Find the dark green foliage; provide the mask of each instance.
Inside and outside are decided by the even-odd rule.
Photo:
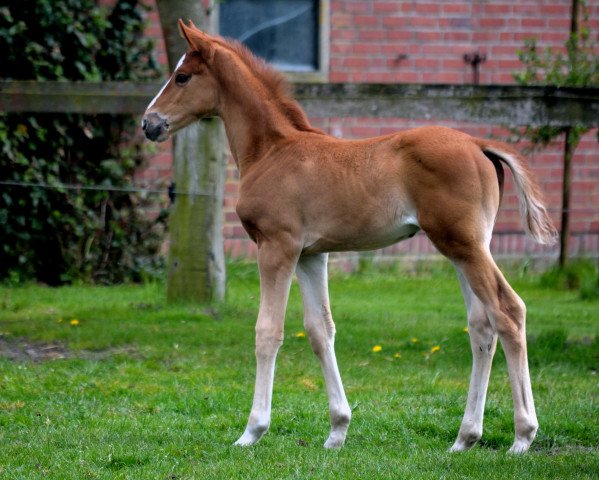
[[[591,261],[579,260],[579,261],[568,264],[562,268],[558,267],[554,267],[545,272],[541,277],[540,281],[542,286],[564,290],[576,290],[580,292],[581,299],[586,300],[590,300],[599,298],[599,270]]]
[[[148,202],[139,195],[132,193],[62,189],[59,185],[68,184],[122,187],[131,184],[134,170],[142,163],[141,146],[135,137],[136,121],[127,115],[25,114],[0,114],[0,181],[21,182],[52,185],[59,188],[25,187],[0,185],[0,278],[16,281],[34,279],[54,285],[78,279],[105,283],[141,279],[157,266],[162,227],[160,222],[149,220],[141,208]],[[33,0],[25,2],[15,2],[0,8],[0,78],[20,80],[72,80],[81,81],[142,80],[157,77],[158,70],[152,56],[152,43],[142,37],[143,19],[138,0],[119,0],[111,10],[98,6],[96,0]]]

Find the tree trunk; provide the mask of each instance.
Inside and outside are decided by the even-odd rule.
[[[176,134],[173,139],[174,177],[176,194],[170,224],[170,248],[168,266],[167,300],[206,302],[223,299],[225,290],[225,271],[222,229],[222,210],[226,162],[224,129],[220,119],[211,119],[194,123]],[[200,28],[210,30],[209,20],[200,0],[158,0],[157,4],[167,52],[169,65],[171,72],[187,48],[185,41],[180,37],[177,24],[178,19],[191,20]]]
[[[564,268],[567,262],[570,227],[570,196],[572,161],[573,154],[579,139],[575,140],[572,126],[567,126],[565,130],[564,162],[562,188],[562,206],[561,219],[560,248],[558,264],[559,268]],[[579,28],[579,0],[571,0],[571,16],[570,31],[571,35],[578,34]]]
[[[563,268],[567,262],[568,252],[570,224],[570,191],[571,181],[572,159],[575,146],[575,142],[572,131],[572,127],[566,127],[564,131],[565,133],[564,162],[562,188],[562,201],[561,224],[560,240],[559,267]]]

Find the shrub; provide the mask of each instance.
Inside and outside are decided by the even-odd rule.
[[[546,271],[540,278],[541,285],[545,287],[566,290],[572,290],[579,291],[581,299],[586,300],[591,300],[599,298],[599,269],[589,260],[579,260],[560,267],[556,266]]]
[[[159,252],[164,215],[150,221],[143,208],[149,201],[138,194],[125,191],[63,189],[63,185],[96,185],[118,190],[130,184],[135,170],[142,162],[141,145],[135,135],[136,123],[132,117],[120,115],[44,114],[0,113],[0,181],[26,184],[30,186],[0,185],[0,234],[2,238],[0,253],[0,278],[16,280],[34,279],[53,285],[78,280],[108,283],[140,279],[160,266]],[[80,81],[141,80],[157,77],[158,69],[153,59],[151,42],[142,37],[143,25],[142,8],[137,0],[120,0],[110,9],[99,5],[93,0],[31,0],[0,7],[0,47],[3,57],[0,67],[0,77],[17,80],[76,80]]]

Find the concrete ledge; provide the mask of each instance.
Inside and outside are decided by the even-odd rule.
[[[475,123],[521,125],[552,125],[556,126],[577,125],[592,127],[599,125],[599,88],[572,88],[544,86],[526,87],[511,85],[453,85],[431,84],[333,84],[295,83],[296,96],[310,117],[364,117],[424,119],[448,119]],[[142,114],[147,105],[162,86],[162,82],[66,82],[0,81],[0,112],[69,112],[99,114]]]

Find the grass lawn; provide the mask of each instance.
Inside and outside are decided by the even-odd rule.
[[[331,300],[337,327],[337,357],[354,417],[344,449],[330,452],[321,448],[328,434],[328,406],[320,368],[302,332],[300,292],[294,283],[288,309],[285,343],[278,356],[271,429],[259,444],[245,449],[231,446],[244,429],[251,404],[254,378],[254,325],[259,295],[255,265],[229,264],[227,302],[215,308],[166,304],[164,285],[101,287],[76,286],[54,289],[37,286],[0,288],[0,479],[147,479],[394,478],[526,478],[587,479],[599,477],[599,301],[580,301],[576,293],[540,288],[538,278],[511,276],[512,284],[527,303],[530,364],[540,429],[531,451],[522,457],[505,454],[513,439],[513,410],[504,357],[498,347],[488,395],[483,441],[472,450],[458,455],[447,452],[457,433],[465,404],[471,363],[463,303],[455,275],[444,270],[412,276],[370,269],[354,276],[332,275]]]

